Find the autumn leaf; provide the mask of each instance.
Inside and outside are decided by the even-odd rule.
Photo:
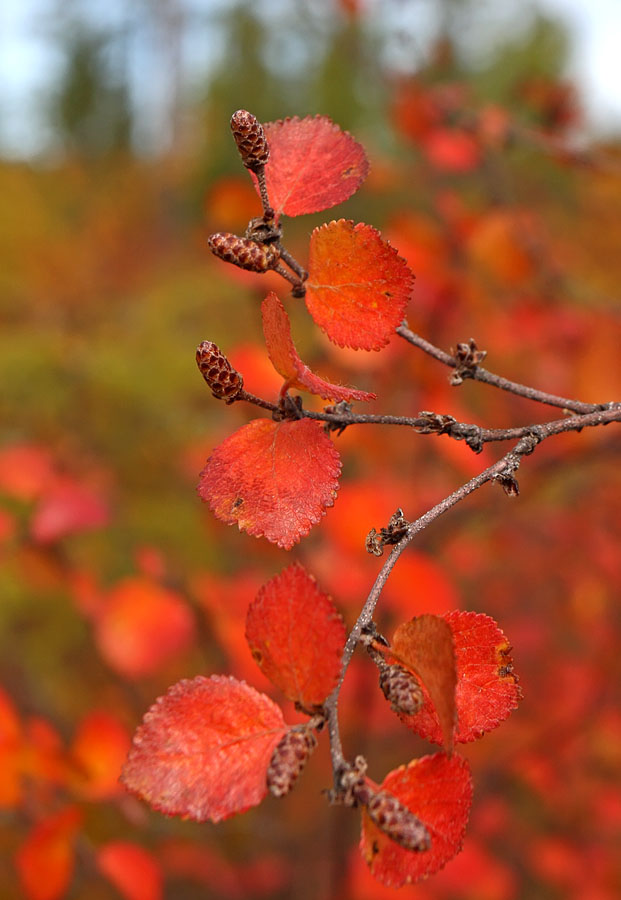
[[[125,841],[112,841],[98,848],[96,855],[96,864],[98,869],[119,892],[125,900],[161,900],[163,893],[163,877],[160,863],[154,855],[139,845]]]
[[[347,200],[357,190],[368,174],[369,164],[362,146],[348,133],[343,131],[326,116],[308,116],[302,119],[295,117],[264,124],[263,128],[269,145],[270,156],[265,168],[266,185],[270,203],[278,215],[294,216],[322,211]],[[256,176],[252,175],[256,187]]]
[[[137,731],[122,774],[122,781],[129,790],[139,795],[154,808],[170,815],[179,815],[199,821],[219,821],[260,803],[266,793],[266,773],[273,750],[287,730],[279,707],[268,697],[235,678],[215,675],[208,678],[202,676],[178,682],[150,708]]]
[[[82,485],[69,477],[57,477],[40,498],[30,524],[31,535],[37,543],[48,544],[63,538],[68,535],[98,528],[107,524],[109,519],[108,507],[102,498],[89,487]]]
[[[399,626],[395,632],[391,648],[396,658],[410,669],[419,677],[426,689],[436,711],[444,745],[448,753],[452,752],[456,713],[455,696],[457,677],[454,646],[451,628],[443,618],[428,614],[423,614]]]
[[[28,900],[61,900],[67,890],[73,873],[74,863],[74,839],[82,820],[82,814],[77,807],[71,806],[41,820],[30,832],[26,839],[18,849],[15,860],[23,891]]]
[[[200,476],[198,491],[203,501],[208,501],[215,515],[227,524],[238,524],[239,529],[255,536],[261,536],[285,549],[289,549],[317,523],[336,497],[340,467],[339,455],[320,423],[306,419],[278,422],[257,418],[235,432],[214,450]]]
[[[308,310],[316,323],[335,344],[355,349],[378,350],[385,346],[398,325],[402,322],[413,287],[414,277],[406,263],[392,246],[383,240],[378,231],[371,226],[342,219],[325,224],[314,230],[311,236],[309,256],[309,277],[306,283],[306,302]]]
[[[134,679],[152,674],[173,658],[188,648],[194,637],[194,619],[189,606],[181,595],[144,576],[134,576],[123,579],[110,590],[95,620],[95,636],[99,652],[108,665],[127,678]]]
[[[299,563],[295,562],[262,586],[248,610],[246,625],[246,637],[253,655],[264,674],[292,700],[307,708],[321,704],[334,688],[340,674],[342,653],[345,642],[345,628],[341,617],[329,596],[320,591],[315,581]]]
[[[263,331],[269,356],[275,369],[285,378],[287,386],[311,392],[325,399],[369,401],[377,398],[375,394],[332,384],[315,375],[299,358],[291,336],[290,322],[284,307],[275,293],[271,292],[262,303]]]
[[[483,614],[455,610],[443,616],[451,630],[455,649],[457,680],[455,695],[457,715],[456,741],[464,743],[480,738],[485,733],[492,730],[516,708],[521,695],[517,677],[514,673],[508,640],[493,618]],[[442,743],[442,731],[437,713],[426,691],[422,709],[414,716],[401,716],[402,720],[416,733],[435,743]]]
[[[130,745],[130,738],[127,730],[116,716],[101,710],[93,710],[84,717],[79,724],[70,749],[70,758],[76,770],[74,777],[76,787],[83,796],[90,800],[100,800],[117,795],[121,789],[119,783],[119,776]]]
[[[431,838],[430,850],[418,852],[407,850],[392,840],[371,821],[367,813],[363,811],[360,849],[374,877],[386,885],[395,888],[412,883],[438,871],[460,851],[472,800],[472,784],[469,766],[465,759],[457,755],[448,757],[443,752],[417,759],[389,773],[379,787],[392,794],[423,822]]]

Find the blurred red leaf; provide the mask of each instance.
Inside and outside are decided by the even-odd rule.
[[[452,752],[456,713],[455,696],[457,678],[454,643],[451,628],[443,618],[434,615],[424,614],[404,623],[397,628],[394,635],[391,649],[399,660],[418,675],[429,694],[437,714],[445,747],[448,753]]]
[[[456,741],[464,743],[477,739],[492,730],[516,708],[521,692],[509,653],[511,649],[505,635],[494,620],[487,615],[455,610],[443,615],[453,635],[457,675],[455,698],[457,716]],[[442,743],[442,731],[437,713],[427,694],[423,706],[415,716],[402,716],[403,721],[416,733],[435,743]]]
[[[115,716],[103,711],[95,710],[86,715],[79,724],[70,749],[72,761],[77,765],[76,784],[82,795],[91,800],[99,800],[116,795],[120,791],[119,778],[121,769],[131,743],[128,731]]]
[[[20,759],[22,743],[22,730],[18,714],[11,698],[6,691],[0,688],[0,808],[13,808],[19,803],[21,797],[20,780]]]
[[[134,576],[121,580],[109,593],[96,619],[95,630],[97,645],[104,660],[113,668],[127,678],[139,678],[153,673],[172,658],[185,650],[194,638],[194,620],[189,606],[180,595],[142,576]]]
[[[31,534],[35,541],[42,543],[51,543],[68,535],[100,527],[108,523],[109,517],[108,507],[101,498],[90,488],[80,484],[72,479],[64,477],[55,479],[54,483],[45,492],[41,498],[33,515],[30,525]]]
[[[160,900],[163,894],[163,878],[160,864],[154,855],[139,845],[124,841],[114,841],[101,846],[96,853],[96,863],[99,870],[116,888],[126,900]]]
[[[257,418],[235,432],[214,450],[201,474],[198,489],[200,497],[209,503],[215,515],[226,524],[238,524],[239,529],[257,537],[261,536],[285,549],[289,549],[317,523],[336,497],[340,467],[339,455],[320,423],[308,419],[278,422]]]
[[[154,808],[170,815],[179,815],[199,821],[219,821],[260,803],[266,793],[266,774],[273,750],[287,730],[280,709],[270,698],[235,678],[215,675],[208,678],[201,676],[177,683],[151,707],[137,731],[121,778],[129,790],[139,795]]]
[[[341,617],[328,595],[320,591],[315,581],[298,562],[294,563],[263,585],[248,610],[246,625],[246,636],[254,658],[266,676],[285,693],[288,698],[308,708],[322,703],[334,688],[340,673],[340,662],[345,640],[345,628]]]
[[[371,226],[342,219],[317,228],[312,232],[309,255],[309,276],[306,286],[306,304],[313,319],[335,344],[355,349],[378,350],[385,346],[397,326],[402,322],[413,287],[414,277],[406,263],[392,246],[383,240],[378,232]]]
[[[308,391],[325,399],[369,401],[377,398],[374,394],[328,383],[316,375],[299,358],[292,339],[289,319],[283,306],[276,294],[271,292],[262,303],[263,331],[269,356],[276,370],[283,376],[288,386]]]
[[[432,840],[429,851],[416,852],[405,850],[375,826],[363,810],[360,849],[374,876],[384,884],[396,888],[416,881],[438,871],[460,850],[472,800],[472,784],[469,766],[465,759],[456,755],[448,758],[443,752],[417,759],[389,773],[380,786],[394,795],[425,824]]]
[[[72,876],[74,864],[74,854],[73,841],[82,820],[82,815],[78,807],[67,807],[59,813],[45,818],[34,827],[17,851],[15,860],[23,890],[28,900],[58,900],[65,894]]]
[[[435,128],[424,138],[423,147],[429,160],[435,168],[441,171],[460,173],[470,172],[479,165],[481,155],[478,142],[473,136],[463,131],[446,128]]]
[[[265,167],[265,174],[269,199],[277,214],[292,216],[316,212],[329,208],[346,200],[357,190],[368,174],[369,165],[363,147],[348,133],[343,131],[326,116],[308,116],[302,119],[295,117],[263,124],[270,150],[270,157]]]

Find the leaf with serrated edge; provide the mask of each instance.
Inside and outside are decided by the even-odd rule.
[[[406,262],[390,244],[382,239],[378,231],[371,226],[342,219],[325,224],[314,230],[311,236],[309,256],[309,276],[306,285],[306,305],[315,322],[327,335],[329,339],[340,346],[368,350],[381,350],[404,318],[406,307],[413,289],[414,277]]]
[[[457,724],[455,740],[463,743],[475,740],[496,727],[516,708],[522,692],[514,673],[508,640],[494,619],[484,614],[455,610],[443,616],[452,630],[455,649],[457,676],[456,694]],[[419,735],[435,743],[442,743],[442,733],[437,714],[426,691],[422,709],[414,716],[400,716],[405,724]]]
[[[360,849],[374,877],[387,886],[396,888],[413,883],[438,871],[460,851],[472,801],[472,783],[469,766],[465,759],[457,755],[448,758],[443,752],[417,759],[389,773],[380,787],[391,793],[425,824],[431,839],[430,850],[417,852],[405,849],[392,840],[373,823],[363,810]]]
[[[295,562],[263,585],[248,610],[246,625],[246,637],[253,656],[265,675],[291,699],[307,709],[322,703],[336,685],[341,669],[341,658],[345,640],[345,627],[341,617],[329,596],[320,591],[315,581],[299,563]]]
[[[280,708],[267,696],[231,677],[214,675],[209,678],[201,676],[177,683],[151,707],[137,731],[122,774],[122,781],[129,790],[137,794],[154,808],[169,815],[178,815],[198,821],[219,821],[260,803],[266,793],[266,774],[273,750],[287,730]]]
[[[312,372],[307,365],[302,362],[298,355],[292,339],[289,319],[283,306],[276,294],[272,292],[264,299],[262,307],[263,330],[269,356],[275,369],[282,375],[289,387],[307,391],[326,399],[352,401],[350,400],[367,401],[377,399],[375,394],[332,384],[323,380]]]
[[[296,216],[325,210],[346,200],[357,190],[368,174],[369,166],[363,147],[348,133],[343,131],[327,117],[318,115],[301,118],[295,117],[263,124],[263,128],[270,148],[270,157],[265,167],[265,176],[269,200],[278,215]],[[256,188],[257,178],[251,173]]]
[[[235,432],[214,450],[201,474],[198,489],[200,497],[209,503],[215,515],[226,524],[238,524],[239,529],[255,536],[261,536],[285,549],[289,549],[317,523],[335,500],[341,464],[337,451],[320,423],[306,419],[278,422],[267,419],[258,419],[250,422]]]
[[[455,653],[452,632],[447,622],[441,617],[425,613],[397,627],[394,635],[391,648],[396,658],[419,676],[430,696],[441,724],[444,745],[448,753],[452,752],[456,713],[455,694],[457,679]]]

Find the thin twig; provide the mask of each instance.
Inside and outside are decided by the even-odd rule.
[[[495,374],[479,366],[475,366],[462,372],[462,377],[489,384],[506,391],[540,403],[570,410],[577,413],[588,413],[606,408],[608,404],[591,404],[562,397],[511,381]],[[453,368],[457,368],[457,362],[454,357],[433,345],[410,330],[405,323],[397,327],[396,332],[407,341],[442,363]]]

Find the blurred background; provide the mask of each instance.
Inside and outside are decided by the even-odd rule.
[[[205,237],[214,230],[242,232],[261,207],[236,153],[228,125],[232,111],[246,107],[263,120],[325,113],[365,145],[372,173],[356,196],[333,211],[285,222],[287,244],[303,262],[312,228],[340,216],[373,224],[405,255],[417,278],[409,319],[412,328],[445,349],[475,336],[492,371],[564,396],[599,403],[620,398],[621,97],[617,45],[621,12],[616,1],[470,2],[466,0],[157,0],[6,1],[0,16],[0,636],[0,898],[35,900],[288,897],[374,900],[396,894],[371,880],[357,851],[357,814],[328,807],[320,790],[330,784],[327,748],[322,745],[293,794],[214,827],[166,819],[123,793],[116,782],[132,733],[151,703],[178,679],[226,671],[279,698],[254,664],[244,641],[245,610],[261,584],[297,557],[353,622],[380,564],[364,553],[364,536],[401,506],[412,520],[504,452],[489,445],[480,457],[455,442],[387,429],[350,429],[335,439],[345,466],[339,498],[320,525],[289,554],[218,523],[194,492],[209,451],[256,412],[214,401],[196,369],[193,350],[202,339],[218,342],[254,393],[272,400],[281,386],[263,347],[258,306],[272,288],[286,301],[300,355],[320,375],[378,393],[375,410],[409,416],[425,408],[495,428],[557,418],[557,413],[473,383],[451,388],[441,367],[395,340],[380,354],[338,350],[323,337],[277,279],[234,270],[209,255]],[[385,633],[417,613],[469,608],[495,616],[511,642],[525,697],[519,709],[498,731],[463,749],[474,770],[475,800],[464,850],[439,876],[402,893],[416,900],[613,900],[621,895],[620,543],[618,437],[615,427],[548,440],[522,467],[519,500],[485,488],[433,526],[399,562],[386,589],[379,623]],[[406,731],[386,708],[373,667],[363,659],[349,671],[341,706],[346,753],[367,755],[373,779],[433,748]]]

